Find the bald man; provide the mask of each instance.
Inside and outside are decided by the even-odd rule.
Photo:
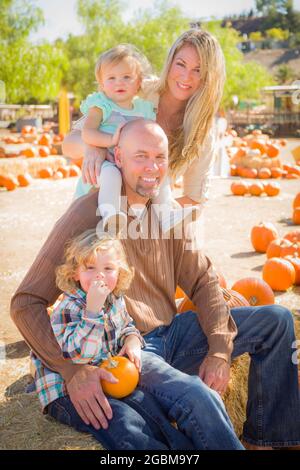
[[[135,269],[135,279],[125,297],[127,310],[144,336],[146,346],[142,356],[143,367],[138,390],[127,399],[127,404],[139,414],[131,433],[114,426],[112,407],[118,406],[104,396],[100,383],[101,371],[93,366],[74,364],[64,359],[52,331],[47,313],[47,307],[54,303],[60,293],[55,283],[55,269],[62,261],[65,242],[86,230],[97,226],[97,192],[92,193],[75,201],[57,223],[12,300],[11,315],[28,344],[43,364],[64,386],[60,394],[43,394],[44,410],[81,430],[83,426],[109,449],[115,449],[125,438],[124,449],[141,448],[134,438],[143,428],[146,435],[142,440],[145,450],[153,438],[162,445],[155,448],[241,449],[219,395],[223,393],[228,383],[231,358],[248,351],[252,358],[249,386],[249,408],[243,436],[245,444],[268,446],[300,444],[300,411],[297,369],[287,354],[294,340],[293,321],[289,311],[280,306],[237,308],[230,311],[223,298],[216,274],[209,259],[201,251],[186,249],[190,241],[185,233],[179,238],[151,237],[153,227],[160,233],[155,212],[151,211],[151,199],[155,196],[166,175],[168,150],[166,135],[157,123],[139,120],[124,126],[118,146],[115,151],[115,161],[122,174],[124,194],[127,198],[128,212],[128,227],[141,224],[143,236],[130,238],[130,229],[122,242],[129,262]],[[189,312],[177,316],[174,293],[179,284],[198,308],[199,313]],[[167,427],[165,418],[177,421],[180,444],[170,436],[169,429],[161,436],[161,430]],[[137,204],[144,208],[143,215],[136,221],[135,212],[129,209]],[[294,416],[294,420],[286,421],[283,429],[281,423],[285,416]],[[267,397],[262,406],[259,390]],[[139,419],[146,420],[146,431]],[[279,398],[285,407],[278,407]],[[277,390],[274,399],[271,392]]]

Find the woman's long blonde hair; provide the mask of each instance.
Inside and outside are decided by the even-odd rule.
[[[66,246],[64,263],[56,269],[56,283],[59,289],[65,292],[70,293],[74,292],[77,288],[80,288],[80,283],[74,279],[80,266],[85,266],[96,257],[97,252],[104,252],[112,248],[115,250],[116,256],[118,262],[119,272],[117,284],[113,292],[116,296],[120,296],[128,289],[133,278],[134,272],[133,268],[130,268],[127,262],[125,253],[121,243],[118,239],[112,238],[107,234],[104,233],[100,238],[94,229],[89,229],[69,241]]]
[[[181,168],[196,158],[198,154],[198,145],[203,143],[211,128],[214,117],[218,110],[222,96],[225,79],[225,65],[224,56],[219,43],[216,38],[209,33],[205,31],[197,29],[191,29],[182,34],[175,42],[170,50],[161,75],[158,86],[158,92],[160,96],[168,89],[168,75],[175,55],[183,46],[188,45],[194,46],[198,53],[200,61],[200,72],[201,84],[199,89],[189,100],[186,106],[182,125],[169,136],[169,166],[172,175],[176,175]]]

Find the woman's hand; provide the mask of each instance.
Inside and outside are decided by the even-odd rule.
[[[102,164],[105,159],[106,153],[106,149],[88,145],[85,145],[84,152],[84,157],[82,167],[82,179],[84,183],[88,183],[93,185],[97,185],[97,176],[99,176]]]
[[[133,362],[139,371],[140,373],[141,369],[141,343],[137,335],[131,334],[125,338],[124,344],[118,355],[121,356],[127,355],[129,359]]]

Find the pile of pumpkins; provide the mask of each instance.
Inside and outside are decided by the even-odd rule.
[[[286,291],[294,285],[300,285],[300,230],[293,230],[287,233],[284,237],[280,237],[276,228],[272,223],[266,222],[262,222],[251,229],[251,242],[254,249],[260,253],[266,253],[267,258],[264,264],[262,274],[263,279],[274,291]],[[300,202],[300,192],[294,200],[294,205]]]
[[[59,135],[51,134],[48,132],[39,133],[36,127],[32,126],[23,126],[20,136],[7,136],[2,139],[5,144],[29,144],[18,151],[15,146],[13,152],[0,147],[0,158],[9,158],[18,157],[33,158],[38,157],[43,158],[51,156],[56,156],[58,153],[56,146],[62,143],[64,136],[60,134]],[[69,177],[78,177],[82,173],[78,165],[62,165],[55,170],[49,166],[39,169],[37,176],[39,178],[52,178],[57,180]],[[27,172],[16,175],[10,173],[0,174],[0,187],[5,187],[9,192],[19,187],[25,187],[31,184],[32,180],[32,176]]]
[[[258,182],[248,183],[241,180],[231,184],[231,191],[233,195],[240,196],[250,195],[253,196],[258,196],[265,195],[271,197],[277,196],[280,193],[281,189],[280,185],[276,182],[272,182],[264,183]]]
[[[238,137],[236,131],[230,131],[233,138],[233,145],[227,149],[229,155],[231,167],[231,176],[236,176],[253,179],[257,178],[262,179],[275,178],[300,179],[300,165],[282,164],[279,156],[281,147],[286,145],[286,140],[271,140],[267,134],[263,134],[260,130],[255,130],[251,133],[243,138]]]

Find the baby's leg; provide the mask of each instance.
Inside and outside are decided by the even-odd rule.
[[[182,208],[180,204],[176,201],[172,194],[170,179],[167,177],[160,188],[158,196],[153,199],[154,208],[158,217],[159,217],[161,226],[164,233],[166,233],[180,225],[186,224],[198,218],[200,213],[198,206],[190,206]]]
[[[104,231],[109,231],[112,235],[116,235],[124,229],[127,225],[127,217],[125,213],[121,211],[121,197],[122,177],[120,172],[116,165],[106,160],[102,165],[100,173],[97,180],[99,186],[98,205],[99,211],[103,222],[102,226]]]

